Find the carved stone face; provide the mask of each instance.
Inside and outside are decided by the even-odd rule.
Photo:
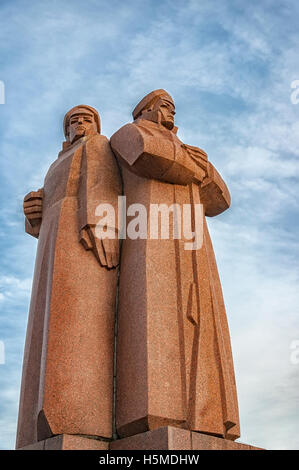
[[[175,108],[173,104],[167,100],[166,100],[162,98],[154,105],[154,110],[158,110],[158,111],[160,115],[161,124],[170,130],[174,127],[174,122]]]
[[[97,133],[97,128],[95,120],[94,115],[86,110],[87,111],[76,111],[70,116],[69,120],[69,124],[68,135],[70,143],[72,143],[84,136],[91,135]]]

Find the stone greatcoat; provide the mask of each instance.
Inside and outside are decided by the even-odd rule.
[[[26,218],[26,231],[39,239],[38,244],[24,358],[17,439],[17,448],[59,434],[75,434],[112,438],[114,324],[117,277],[117,269],[109,270],[101,266],[92,251],[87,251],[79,241],[83,228],[95,226],[95,210],[98,204],[108,202],[116,208],[118,196],[121,192],[121,181],[116,161],[106,137],[97,134],[84,137],[60,153],[57,160],[51,165],[45,178],[43,190],[43,212],[41,224],[37,231]]]
[[[214,254],[206,222],[203,215],[203,243],[200,249],[191,251],[184,250],[184,240],[174,239],[162,240],[146,239],[133,240],[128,238],[123,241],[121,264],[118,318],[116,423],[119,436],[124,437],[167,425],[172,425],[235,440],[240,434],[237,397],[229,333],[221,287]],[[230,198],[226,185],[216,170],[207,160],[207,155],[197,148],[184,145],[173,132],[155,122],[140,118],[130,124],[125,125],[111,137],[111,146],[121,165],[127,205],[138,203],[144,205],[150,213],[150,204],[203,204],[205,216],[214,216],[229,208]],[[194,184],[194,173],[200,171],[200,166],[208,168],[208,175],[202,184]]]

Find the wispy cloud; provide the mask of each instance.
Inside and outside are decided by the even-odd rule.
[[[1,267],[0,272],[0,338],[6,344],[6,365],[0,365],[0,431],[2,448],[13,448],[25,329],[33,271],[36,241],[23,233],[22,198],[28,191],[40,187],[49,164],[55,159],[62,140],[62,119],[65,112],[75,104],[84,103],[97,107],[102,117],[104,134],[109,136],[131,118],[131,112],[136,103],[146,92],[163,87],[172,93],[176,101],[179,136],[186,142],[204,148],[229,185],[232,195],[231,210],[209,222],[221,275],[231,332],[239,394],[243,441],[270,448],[299,448],[299,442],[295,430],[298,425],[298,367],[289,362],[289,344],[299,337],[298,304],[298,157],[299,107],[290,103],[291,82],[299,77],[298,52],[298,3],[269,0],[247,2],[243,1],[190,0],[186,2],[143,0],[141,9],[137,0],[107,2],[95,0],[64,2],[63,9],[59,0],[27,3],[23,0],[1,1],[0,40],[3,45],[1,77],[6,86],[6,104],[0,106],[1,123],[0,136],[2,206],[0,232]]]

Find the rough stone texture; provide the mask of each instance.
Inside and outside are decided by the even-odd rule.
[[[70,435],[64,434],[65,435],[60,435],[23,447],[17,450],[109,450],[109,442],[87,438],[79,436]]]
[[[195,450],[265,450],[260,448],[239,442],[235,442],[230,440],[219,438],[195,432],[191,432],[192,449]]]
[[[228,326],[218,271],[205,217],[218,215],[230,207],[230,196],[227,186],[202,149],[184,144],[176,135],[177,129],[174,125],[174,101],[164,90],[156,90],[143,98],[133,111],[134,122],[124,126],[111,137],[111,145],[121,167],[127,206],[142,204],[148,216],[147,238],[133,239],[130,234],[123,242],[119,295],[116,379],[116,421],[118,436],[126,438],[111,444],[111,449],[121,445],[149,448],[183,449],[224,446],[231,448],[229,443],[240,436],[237,396]],[[107,139],[100,135],[100,117],[92,107],[81,105],[67,112],[64,120],[65,140],[62,151],[47,173],[43,188],[29,193],[24,200],[25,226],[26,232],[39,239],[27,332],[23,371],[17,439],[17,449],[36,443],[46,449],[90,445],[82,435],[112,438],[114,328],[119,240],[102,240],[95,237],[96,207],[102,202],[112,204],[117,214],[117,199],[122,190],[120,173]],[[153,236],[150,216],[152,204],[190,208],[190,229],[199,245],[195,247],[186,232],[181,238]],[[117,235],[117,219],[108,228]]]
[[[147,229],[147,239],[133,240],[129,238],[123,241],[120,278],[118,322],[116,416],[117,431],[121,438],[169,425],[220,436],[233,440],[240,436],[237,396],[229,333],[221,287],[212,245],[204,215],[214,216],[226,210],[230,204],[229,192],[222,178],[210,162],[205,152],[198,148],[186,145],[178,139],[174,125],[174,104],[172,98],[163,90],[156,90],[145,97],[136,107],[133,113],[135,121],[124,126],[111,137],[111,146],[121,166],[128,206],[135,203],[143,204],[150,214],[151,204],[190,204],[192,208],[192,219],[194,227],[197,207],[203,208],[198,219],[203,241],[202,246],[192,250],[185,250],[186,239],[151,239],[149,223]]]
[[[110,450],[262,450],[260,448],[229,440],[199,433],[171,427],[164,427],[158,429],[118,440],[110,442]]]
[[[39,239],[38,244],[24,358],[17,438],[17,448],[60,434],[73,434],[112,437],[113,379],[114,323],[117,276],[118,250],[119,240],[107,251],[103,243],[94,236],[95,224],[95,209],[99,203],[104,201],[116,206],[118,196],[121,192],[121,181],[118,168],[107,138],[99,134],[100,128],[99,117],[95,109],[81,105],[72,109],[66,116],[64,125],[67,139],[57,159],[50,167],[41,190],[29,193],[24,199],[24,210],[26,218],[26,231]]]
[[[71,435],[66,434],[53,437],[24,447],[17,450],[112,450],[207,450],[265,450],[260,448],[249,445],[199,433],[185,430],[174,427],[167,426],[162,428],[109,442]]]
[[[45,450],[108,450],[109,446],[109,442],[87,438],[82,437],[78,436],[64,434],[66,435],[58,436],[45,440]]]
[[[143,433],[137,434],[133,436],[113,441],[110,444],[110,450],[147,450],[151,449],[168,450],[168,428],[166,427],[164,428],[156,429],[156,430]]]
[[[158,450],[188,450],[192,449],[191,444],[191,436],[190,431],[180,429],[173,427],[165,427],[139,434],[126,438],[110,442],[110,450],[147,450],[151,449]]]
[[[39,441],[32,444],[27,445],[23,447],[18,448],[15,450],[45,450],[45,441],[43,440],[41,441]]]

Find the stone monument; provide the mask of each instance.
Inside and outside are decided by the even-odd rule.
[[[183,143],[177,136],[174,124],[175,106],[172,97],[162,89],[147,94],[133,110],[134,121],[122,127],[108,140],[100,134],[100,117],[94,108],[82,105],[75,107],[66,114],[64,122],[66,141],[57,159],[49,169],[43,189],[25,196],[26,231],[39,239],[26,342],[20,403],[17,449],[188,449],[253,449],[252,446],[234,442],[240,435],[238,406],[232,354],[223,297],[214,254],[205,218],[216,216],[230,207],[230,195],[225,183],[202,149]],[[142,234],[140,230],[141,219],[135,225],[135,236],[129,236],[129,224],[125,224],[125,235],[119,236],[124,229],[114,222],[107,224],[96,219],[96,208],[100,203],[110,204],[119,215],[118,199],[121,195],[126,202],[125,214],[133,217],[137,210],[144,216]],[[181,231],[181,214],[189,216],[192,239]],[[163,210],[173,231],[165,236],[162,220]],[[154,228],[149,223],[153,207],[158,215]],[[98,227],[109,231],[110,237],[98,237]],[[119,237],[122,241],[118,287]]]
[[[100,201],[107,201],[115,207],[121,191],[121,181],[118,168],[107,138],[100,134],[100,118],[98,112],[90,106],[80,105],[70,110],[64,118],[64,129],[66,140],[61,151],[46,175],[43,188],[26,196],[24,202],[26,232],[38,238],[38,243],[24,357],[17,438],[17,448],[36,443],[52,436],[64,434],[100,436],[112,439],[113,383],[114,326],[119,240],[99,240],[95,235],[95,210]]]
[[[189,146],[180,141],[176,135],[177,129],[174,125],[175,106],[172,97],[163,90],[157,90],[144,97],[133,111],[134,122],[123,127],[111,137],[111,146],[121,165],[127,204],[142,203],[149,210],[150,204],[185,205],[203,204],[203,239],[200,249],[185,250],[184,239],[155,239],[123,240],[119,293],[117,364],[116,419],[118,435],[124,437],[151,430],[167,425],[204,433],[232,440],[240,436],[237,398],[230,341],[222,293],[212,246],[204,216],[216,216],[228,208],[230,204],[230,196],[227,187],[203,150]]]

